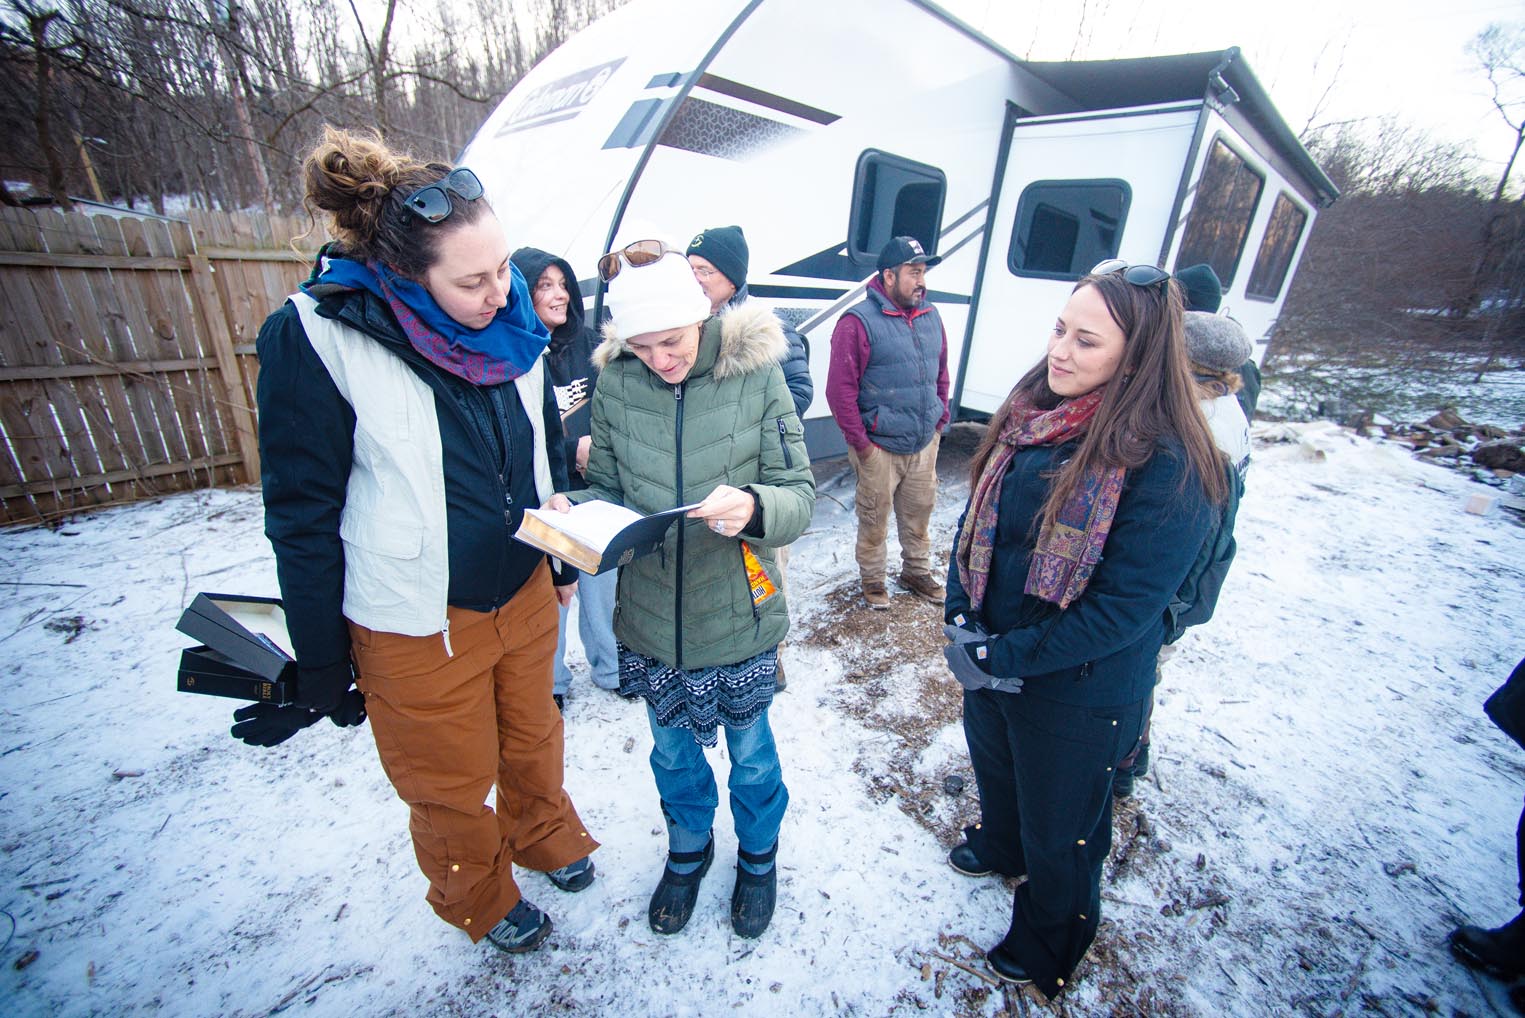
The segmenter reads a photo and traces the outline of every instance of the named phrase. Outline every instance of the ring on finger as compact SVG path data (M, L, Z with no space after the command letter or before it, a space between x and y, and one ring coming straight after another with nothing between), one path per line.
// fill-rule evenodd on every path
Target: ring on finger
M725 523L720 520L714 520L711 524L712 529L718 534L725 534Z

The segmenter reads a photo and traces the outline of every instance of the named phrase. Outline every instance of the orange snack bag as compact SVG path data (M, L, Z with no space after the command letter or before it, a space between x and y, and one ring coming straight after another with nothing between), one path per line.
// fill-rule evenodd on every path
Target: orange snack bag
M741 546L753 603L756 608L778 593L777 588L767 574L757 556L746 542L742 540Z

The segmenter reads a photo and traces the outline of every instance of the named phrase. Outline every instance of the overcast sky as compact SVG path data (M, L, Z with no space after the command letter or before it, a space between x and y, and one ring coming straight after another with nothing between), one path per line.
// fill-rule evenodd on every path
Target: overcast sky
M1482 161L1480 168L1496 179L1515 139L1491 102L1488 81L1465 51L1466 43L1490 22L1525 22L1525 1L1492 0L1279 0L1275 3L1242 4L1231 0L1074 0L1043 4L1005 0L939 0L942 6L1019 55L1033 59L1104 58L1215 50L1237 45L1293 130L1300 132L1333 82L1316 122L1395 114L1432 133L1437 139L1472 144Z

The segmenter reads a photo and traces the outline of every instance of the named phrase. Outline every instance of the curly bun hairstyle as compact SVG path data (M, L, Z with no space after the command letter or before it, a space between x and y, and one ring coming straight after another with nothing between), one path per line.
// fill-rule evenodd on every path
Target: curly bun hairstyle
M403 201L421 188L442 180L453 168L442 162L421 162L404 153L391 150L376 132L348 132L325 124L323 138L304 160L305 201L310 213L319 210L330 219L330 230L344 255L362 261L379 260L407 279L420 280L437 259L438 244L449 232L475 222L489 209L484 199L468 201L447 189L453 212L439 223L430 223L411 212Z

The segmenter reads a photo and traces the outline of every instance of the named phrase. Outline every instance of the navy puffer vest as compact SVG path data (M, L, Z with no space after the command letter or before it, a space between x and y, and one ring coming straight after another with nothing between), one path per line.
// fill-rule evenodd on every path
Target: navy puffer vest
M861 321L869 338L870 356L859 384L858 407L869 438L879 448L900 455L914 454L929 445L945 409L936 391L944 334L936 307L927 302L908 312L898 306L876 287L869 287L865 300L846 310Z

